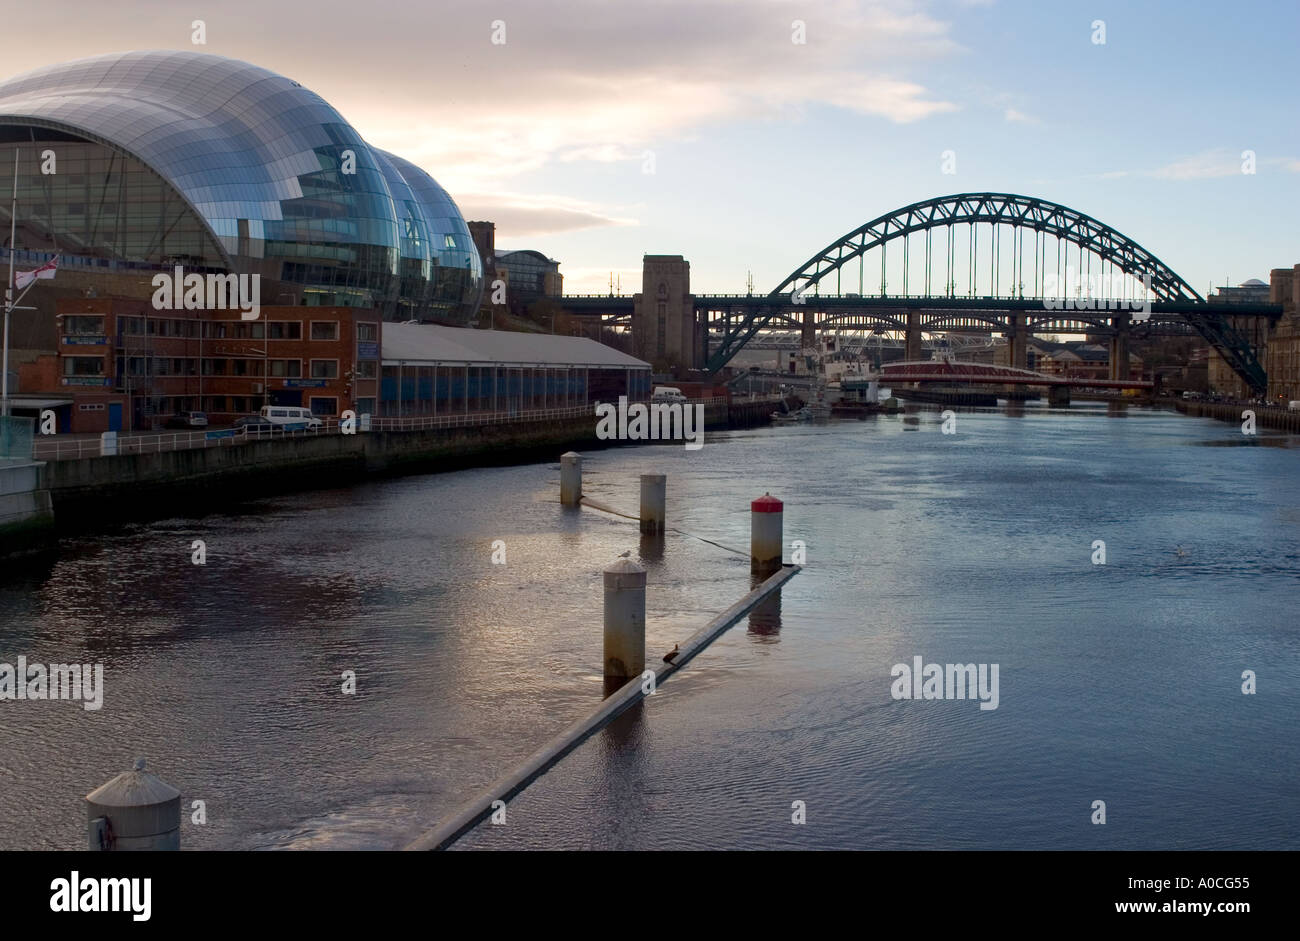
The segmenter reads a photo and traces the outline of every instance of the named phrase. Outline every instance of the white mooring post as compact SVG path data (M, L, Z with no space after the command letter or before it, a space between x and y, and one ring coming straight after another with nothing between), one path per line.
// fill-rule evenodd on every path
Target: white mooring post
M145 770L145 760L136 758L133 770L121 773L85 797L88 823L88 850L143 851L180 850L180 792Z
M604 569L604 673L606 680L625 681L642 674L645 670L646 570L628 558L621 558Z
M571 451L561 455L560 482L560 498L563 505L573 506L579 504L582 494L582 459L580 454Z
M666 474L641 474L640 479L640 532L650 534L663 534L665 530L666 508Z
M770 574L780 569L782 565L783 543L783 502L767 493L751 503L751 572L758 574Z

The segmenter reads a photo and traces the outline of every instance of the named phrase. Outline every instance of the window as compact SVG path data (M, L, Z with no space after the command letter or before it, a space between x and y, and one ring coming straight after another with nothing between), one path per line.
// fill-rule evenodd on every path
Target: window
M312 415L319 417L329 417L337 414L337 398L331 397L327 398L319 397L312 397L310 401Z
M337 322L311 322L311 340L316 341L333 341L338 339L338 326Z
M358 341L373 341L377 339L378 335L378 328L376 324L372 323L360 323L356 324L357 336Z
M338 377L338 360L311 360L311 378L316 379L333 379Z
M64 318L64 334L69 335L102 335L104 331L104 318L100 316L75 316L71 315Z
M378 365L377 361L369 360L356 362L355 377L363 379L373 379L377 377L377 369Z
M355 405L355 410L358 416L367 414L374 415L376 408L376 401L374 397L358 398Z
M269 339L278 340L289 339L294 340L301 339L301 322L272 322L268 324Z
M68 376L104 376L104 361L102 357L64 357L64 374Z
M274 360L270 361L270 375L273 377L281 377L296 378L301 377L301 360Z

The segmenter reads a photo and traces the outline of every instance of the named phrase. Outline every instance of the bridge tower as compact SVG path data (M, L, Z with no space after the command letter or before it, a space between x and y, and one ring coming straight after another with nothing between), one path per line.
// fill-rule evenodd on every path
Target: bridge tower
M643 256L642 292L635 295L632 322L633 342L638 355L660 366L666 366L678 370L693 370L702 368L704 363L704 325L695 312L694 297L690 291L689 263L680 255L647 255Z
M1029 335L1026 323L1026 315L1021 312L1013 312L1008 315L1008 329L1007 333L1009 349L1009 365L1015 368L1028 369L1028 345Z
M919 361L923 358L922 345L922 338L920 326L920 311L915 309L907 309L907 324L905 334L904 360L912 362Z
M1131 315L1126 312L1118 314L1112 318L1111 322L1114 332L1109 341L1109 379L1114 380L1126 380L1130 378L1130 356L1129 347L1131 327Z
M816 328L817 312L810 308L805 308L802 313L801 348L817 348L817 333Z

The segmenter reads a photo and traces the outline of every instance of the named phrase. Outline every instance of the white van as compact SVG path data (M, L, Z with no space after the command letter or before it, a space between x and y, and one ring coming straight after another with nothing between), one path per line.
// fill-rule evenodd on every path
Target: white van
M1293 411L1300 411L1300 400L1292 400L1288 402L1288 410Z
M687 398L679 389L674 387L659 386L654 389L651 399L653 403L677 403L684 404L688 402Z
M297 426L309 429L317 429L323 427L323 422L311 413L309 408L267 405L262 407L259 414L271 424L289 426Z

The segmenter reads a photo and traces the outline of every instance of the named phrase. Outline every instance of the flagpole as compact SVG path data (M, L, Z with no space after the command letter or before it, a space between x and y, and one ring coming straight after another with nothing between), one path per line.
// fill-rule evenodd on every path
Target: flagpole
M9 415L8 371L9 353L10 319L13 304L14 268L16 249L16 209L19 151L16 146L15 151L13 185L11 208L11 218L10 259L9 274L5 294L5 306L3 330L3 359L0 365L0 418L7 419Z

